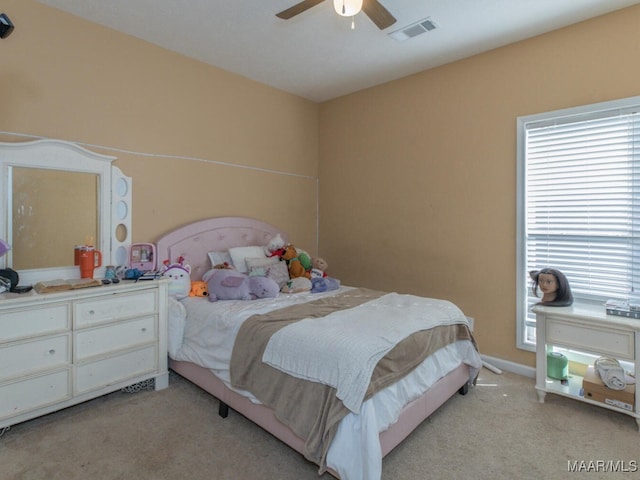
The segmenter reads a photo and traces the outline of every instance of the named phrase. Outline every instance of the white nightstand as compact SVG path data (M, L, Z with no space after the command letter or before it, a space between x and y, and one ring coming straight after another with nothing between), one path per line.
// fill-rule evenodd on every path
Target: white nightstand
M563 352L571 360L579 357L580 353L611 357L632 363L635 375L639 372L640 344L640 320L607 315L604 306L575 305L568 307L556 307L534 306L533 310L536 314L536 385L539 401L543 404L546 393L555 393L626 414L635 418L640 430L640 384L635 384L635 403L632 411L584 398L582 391L582 378L578 375L570 375L568 381L562 382L547 376L547 355L557 347L568 350Z

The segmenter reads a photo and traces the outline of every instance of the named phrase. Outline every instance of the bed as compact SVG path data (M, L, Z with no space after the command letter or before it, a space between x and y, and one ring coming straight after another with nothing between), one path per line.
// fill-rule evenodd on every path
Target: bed
M280 295L276 298L247 301L226 301L210 302L205 298L189 297L170 303L169 326L169 368L219 399L219 415L226 417L230 409L243 415L319 466L319 474L327 471L334 476L346 480L376 480L381 477L382 459L440 406L458 392L466 394L482 365L465 316L455 319L453 328L458 332L454 340L431 353L406 375L383 384L375 392L370 387L351 410L345 408L346 398L354 398L350 391L341 401L335 398L341 387L318 384L307 378L275 372L293 385L297 397L302 385L330 392L331 402L340 413L332 426L330 435L323 431L306 434L289 417L291 402L279 411L279 399L259 398L243 384L239 386L231 380L230 363L236 337L254 318L298 308L305 308L316 303L339 302L373 293L364 289L342 286L337 290L320 294L307 292ZM275 226L253 219L241 217L218 217L189 224L171 232L157 240L157 257L160 262L182 258L191 268L191 280L199 280L213 267L210 252L225 252L235 247L264 246L278 233L287 241L287 235ZM265 366L256 356L255 366L258 375L277 370L272 366ZM373 300L359 300L365 308L390 296L382 293ZM323 452L310 454L311 436L320 444ZM353 314L357 308L348 308L345 312ZM378 303L376 311L385 312ZM235 358L249 358L238 353ZM329 322L330 314L321 320ZM430 302L445 302L426 298ZM384 363L380 361L375 371Z

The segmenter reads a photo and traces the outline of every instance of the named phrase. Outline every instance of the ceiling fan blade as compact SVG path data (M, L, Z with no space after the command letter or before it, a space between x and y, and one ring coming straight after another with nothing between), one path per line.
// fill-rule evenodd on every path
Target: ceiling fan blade
M307 10L324 1L325 0L304 0L298 3L287 9L276 14L277 17L287 20Z
M376 0L364 0L362 9L378 28L382 30L390 26L396 22L396 20L385 7Z

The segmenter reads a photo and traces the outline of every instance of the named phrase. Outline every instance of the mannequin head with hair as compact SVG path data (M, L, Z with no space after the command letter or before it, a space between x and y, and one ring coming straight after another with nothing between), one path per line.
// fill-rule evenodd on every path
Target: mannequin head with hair
M532 287L533 294L538 298L538 289L542 293L541 301L537 304L548 306L570 306L573 302L573 298L568 280L564 274L558 270L551 268L545 268L538 270L534 270L529 273L533 282Z

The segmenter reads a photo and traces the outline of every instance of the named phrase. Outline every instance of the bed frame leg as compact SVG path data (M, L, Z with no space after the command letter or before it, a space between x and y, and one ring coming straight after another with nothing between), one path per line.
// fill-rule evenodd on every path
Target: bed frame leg
M219 408L218 412L219 416L223 418L227 418L229 410L229 406L221 401L219 401Z
M469 387L469 383L467 382L458 390L459 394L464 395L465 395L468 393Z

